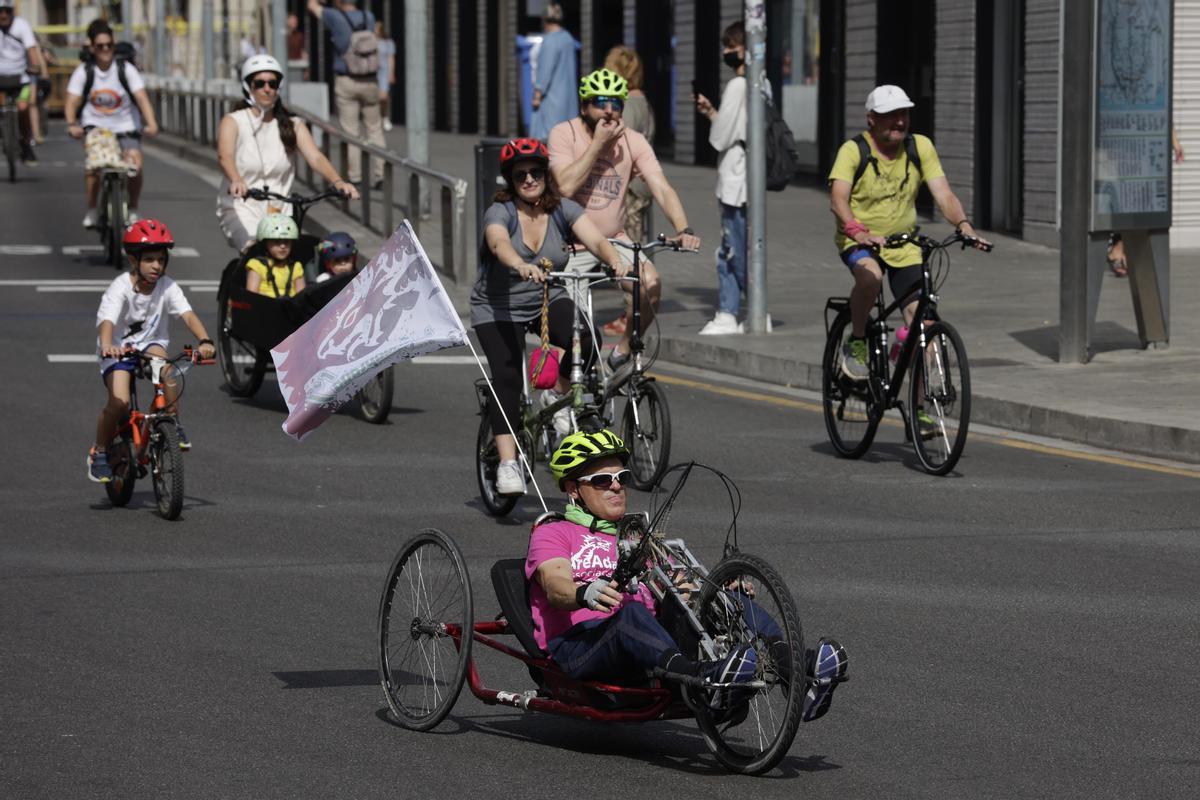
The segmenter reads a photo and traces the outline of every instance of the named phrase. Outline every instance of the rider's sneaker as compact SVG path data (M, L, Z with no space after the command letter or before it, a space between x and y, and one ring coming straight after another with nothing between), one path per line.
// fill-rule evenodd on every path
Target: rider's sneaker
M610 381L615 382L622 380L626 377L633 366L632 352L621 353L614 346L607 359L607 364L610 374Z
M188 436L183 426L177 422L176 425L176 430L179 441L179 449L182 451L189 451L192 449L192 445Z
M93 209L88 209L82 221L82 226L87 229L94 228L96 227L99 221L99 213L98 209L92 208Z
M750 681L755 677L758 661L756 651L748 644L736 644L723 660L710 662L702 667L701 674L711 682L719 684L740 683ZM747 691L730 688L720 688L713 691L707 703L715 710L727 709L746 699Z
M22 141L20 145L20 157L25 166L37 166L38 163L36 154L32 145L29 141Z
M931 439L939 435L941 431L938 422L931 417L922 409L917 412L917 417L920 436L925 440Z
M712 319L699 330L699 335L725 335L738 334L743 332L743 328L738 322L734 314L723 311L717 311Z
M853 380L860 381L866 380L870 375L867 363L867 345L866 340L852 337L844 343L841 350L840 369L845 375Z
M90 480L100 483L106 483L112 480L113 474L107 458L107 453L104 451L99 451L93 446L89 452L86 461L88 468L88 476Z
M140 214L139 214L137 209L131 207L127 209L127 224L131 225L141 220Z
M806 722L816 720L825 714L829 709L833 692L839 682L845 679L848 660L845 650L833 639L823 638L819 640L817 649L808 651L808 671L811 676L808 689L803 701L802 720Z
M511 461L503 461L498 465L495 484L497 494L504 496L514 496L525 495L526 487L523 473L519 461L513 460Z
M553 414L553 428L560 439L571 433L571 411L569 406L564 405ZM540 400L543 408L549 407L563 398L563 395L553 390L548 389L542 391Z

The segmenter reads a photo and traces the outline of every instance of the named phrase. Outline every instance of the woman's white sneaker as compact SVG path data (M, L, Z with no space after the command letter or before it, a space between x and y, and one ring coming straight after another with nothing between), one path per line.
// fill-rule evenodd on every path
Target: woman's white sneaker
M501 462L497 469L495 486L497 494L504 496L517 496L526 494L526 487L522 469L519 462L515 460Z

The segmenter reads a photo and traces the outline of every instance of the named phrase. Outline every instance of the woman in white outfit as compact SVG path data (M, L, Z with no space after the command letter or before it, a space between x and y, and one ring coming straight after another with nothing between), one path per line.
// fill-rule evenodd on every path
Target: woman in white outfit
M284 75L278 60L268 55L257 55L247 59L241 70L244 105L223 117L218 132L218 161L225 176L217 197L217 213L222 231L229 244L243 253L254 243L258 223L269 213L291 214L291 205L250 199L245 196L248 188L264 188L280 194L290 194L295 173L294 156L298 152L314 170L343 194L355 200L360 196L354 186L342 178L317 146L304 123L288 114L279 97L278 89Z

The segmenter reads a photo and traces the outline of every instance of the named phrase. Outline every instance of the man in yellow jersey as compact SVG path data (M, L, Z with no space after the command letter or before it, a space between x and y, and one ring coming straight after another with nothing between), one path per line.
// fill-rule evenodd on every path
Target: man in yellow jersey
M831 207L838 223L834 242L855 280L851 296L852 336L841 349L841 370L853 380L865 380L869 375L865 329L870 310L881 288L885 269L894 298L912 296L904 311L906 323L912 323L922 279L920 247L912 243L886 252L886 262L879 249L890 235L911 231L916 223L915 199L923 181L929 188L942 215L964 235L978 237L944 173L930 138L909 131L909 109L915 106L903 89L893 85L879 85L869 94L866 103L868 130L841 145L830 173Z

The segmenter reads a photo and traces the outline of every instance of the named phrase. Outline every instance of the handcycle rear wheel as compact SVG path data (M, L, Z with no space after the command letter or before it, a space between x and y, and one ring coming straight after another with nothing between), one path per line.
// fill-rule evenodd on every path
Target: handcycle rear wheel
M625 442L630 451L628 466L633 475L633 487L644 491L652 489L657 485L668 467L671 441L671 424L669 407L663 389L652 379L634 377L627 386L628 398L622 418L621 431Z
M789 751L800 723L805 686L805 654L801 626L794 599L779 574L764 559L738 552L716 564L703 586L696 608L701 624L717 642L721 656L737 643L751 644L758 658L756 678L768 684L749 697L745 707L723 712L710 711L706 705L697 704L697 722L710 750L725 767L737 773L756 774L772 769Z
M164 519L173 520L178 518L182 510L184 491L183 455L181 449L179 436L174 420L164 419L155 423L151 435L149 449L151 473L158 511Z
M137 475L137 467L131 441L128 432L119 435L109 443L106 450L112 473L112 479L104 485L106 493L113 506L122 507L128 504L132 496Z
M446 717L461 691L470 657L473 631L473 604L470 580L462 553L452 539L437 529L428 529L408 540L399 551L388 573L379 609L379 675L389 707L398 723L409 730L425 731L434 727Z
M358 395L360 414L365 421L374 424L381 424L386 421L390 413L394 390L394 376L392 367L388 367L371 379L360 391Z
M926 329L926 345L924 354L918 352L914 354L911 376L909 384L910 400L908 411L915 453L924 469L932 475L944 475L954 468L964 449L968 431L971 399L969 369L965 347L957 331L947 323L939 321ZM934 421L933 429L927 434L923 434L918 416L922 410Z
M839 361L842 346L851 333L851 321L849 310L839 312L830 329L822 362L822 393L824 418L830 441L838 455L845 458L859 458L870 448L882 415L882 408L873 395L869 381L855 382L842 373Z
M481 421L477 438L476 453L477 479L481 499L487 512L493 516L504 516L511 512L518 500L518 496L505 496L497 493L495 483L500 459L491 427L490 415L485 411L481 415ZM526 448L525 453L532 455L531 450Z
M260 387L265 376L266 364L266 354L257 347L234 336L230 330L232 323L229 306L228 286L223 285L231 279L225 276L221 292L218 297L218 358L222 373L231 394L237 397L249 397L254 395ZM227 267L226 276L231 274Z

